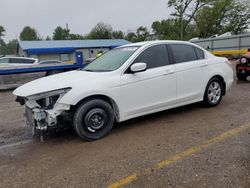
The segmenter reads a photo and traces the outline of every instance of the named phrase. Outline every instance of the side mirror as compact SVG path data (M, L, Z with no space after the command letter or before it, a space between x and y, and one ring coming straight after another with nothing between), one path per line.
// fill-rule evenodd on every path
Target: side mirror
M135 64L131 65L130 70L132 73L142 72L146 70L147 68L147 64L145 63L133 63Z

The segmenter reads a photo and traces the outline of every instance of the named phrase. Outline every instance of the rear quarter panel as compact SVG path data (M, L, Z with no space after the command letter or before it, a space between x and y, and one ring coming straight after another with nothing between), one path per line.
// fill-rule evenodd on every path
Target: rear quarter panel
M221 57L213 57L208 59L209 75L208 79L207 80L207 84L211 78L215 76L221 76L224 80L226 84L226 90L228 90L234 80L233 71L232 67L229 66L227 62L229 61L225 58ZM205 87L204 90L205 92Z

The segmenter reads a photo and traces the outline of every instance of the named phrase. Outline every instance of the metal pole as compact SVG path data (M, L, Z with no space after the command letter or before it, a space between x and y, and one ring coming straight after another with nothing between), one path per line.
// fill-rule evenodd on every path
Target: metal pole
M184 15L183 10L183 0L182 0L181 5L181 16L180 14L181 18L180 17L181 25L181 37L180 35L182 41L183 39L183 13Z

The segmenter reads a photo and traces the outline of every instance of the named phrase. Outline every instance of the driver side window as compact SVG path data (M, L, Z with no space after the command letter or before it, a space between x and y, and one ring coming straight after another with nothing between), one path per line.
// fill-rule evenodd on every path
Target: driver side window
M159 67L168 65L169 64L169 58L167 48L167 46L163 44L161 45L159 45L150 47L144 51L138 56L134 62L135 63L142 62L147 64L147 69Z

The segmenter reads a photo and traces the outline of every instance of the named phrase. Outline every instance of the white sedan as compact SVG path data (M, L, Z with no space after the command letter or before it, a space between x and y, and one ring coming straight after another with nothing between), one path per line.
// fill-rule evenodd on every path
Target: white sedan
M33 128L34 132L42 132L59 125L67 120L71 120L76 132L82 139L90 141L102 138L110 132L115 121L120 122L140 116L201 101L207 105L212 107L219 104L223 96L230 87L233 82L233 72L231 64L227 59L220 57L216 57L200 47L192 43L180 41L151 41L126 45L114 49L106 53L98 58L81 70L63 73L39 79L26 84L16 89L13 94L17 96L16 101L26 105L26 117L29 123Z

